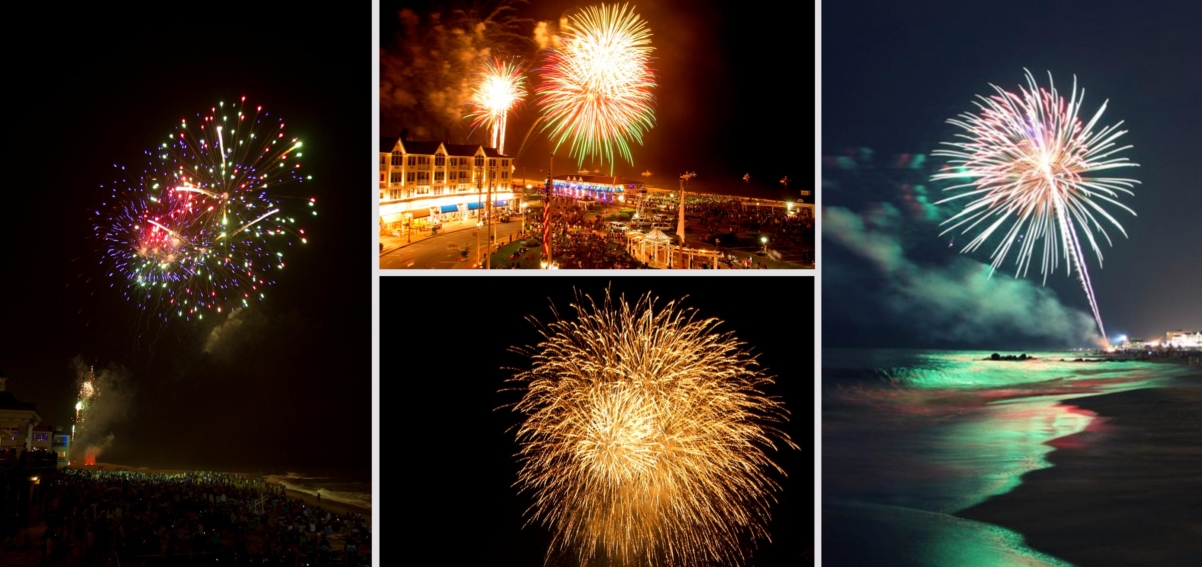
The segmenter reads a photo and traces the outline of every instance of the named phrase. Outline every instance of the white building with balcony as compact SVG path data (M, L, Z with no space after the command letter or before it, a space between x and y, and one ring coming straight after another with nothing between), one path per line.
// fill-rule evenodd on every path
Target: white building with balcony
M513 159L491 148L476 144L452 144L442 141L412 141L404 129L399 136L380 138L379 169L379 219L381 232L401 234L409 230L423 229L448 220L477 217L482 209L487 210L490 197L493 207L513 211L518 208L513 189Z

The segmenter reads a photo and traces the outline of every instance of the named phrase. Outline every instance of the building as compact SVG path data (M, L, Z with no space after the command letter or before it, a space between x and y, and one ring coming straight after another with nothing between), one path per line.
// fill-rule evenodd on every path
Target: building
M55 426L52 439L51 450L56 453L57 459L56 463L58 468L62 468L69 465L69 460L71 439L71 435L65 431L62 426Z
M501 154L495 149L476 144L453 144L443 141L412 141L405 128L399 137L380 137L379 170L379 220L381 232L400 235L410 230L422 230L446 221L478 217L481 209L486 209L488 197L492 195L493 205L513 212L517 210L512 183L513 158Z
M0 371L0 450L13 450L16 456L34 447L34 429L41 424L42 419L36 410L35 404L23 402L19 400L6 390L7 377Z
M1167 331L1163 345L1176 348L1189 349L1195 349L1202 348L1202 332L1198 331L1192 332L1183 330Z
M554 176L552 181L553 195L610 203L617 202L625 202L627 194L635 194L644 189L644 183L615 176L576 174Z

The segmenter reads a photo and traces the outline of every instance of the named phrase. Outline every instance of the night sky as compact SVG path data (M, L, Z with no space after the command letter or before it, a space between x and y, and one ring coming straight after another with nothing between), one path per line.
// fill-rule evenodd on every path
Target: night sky
M1141 167L1121 171L1142 181L1134 193L1119 200L1135 210L1138 217L1117 211L1130 239L1118 235L1112 248L1103 244L1104 268L1091 255L1089 270L1108 336L1155 337L1170 329L1202 327L1202 304L1197 291L1202 272L1198 222L1202 215L1202 192L1198 191L1196 154L1202 125L1202 76L1197 72L1202 54L1195 23L1202 20L1202 4L1189 0L1167 0L1136 5L1117 1L1013 2L937 1L914 3L855 0L824 3L822 18L822 153L824 157L824 344L830 346L1085 346L1078 313L1092 321L1082 287L1061 268L1041 291L1037 265L1024 283L1013 282L1013 269L998 271L992 285L966 290L968 263L953 259L967 239L940 238L937 222L919 219L923 202L937 201L941 185L924 180L942 160L928 159L925 169L905 172L898 154L927 154L959 131L944 120L971 110L975 95L991 94L990 83L1012 90L1024 82L1023 68L1028 68L1045 88L1049 70L1062 94L1070 91L1074 73L1086 94L1081 113L1087 121L1105 99L1110 101L1099 125L1124 121L1121 143L1135 146L1122 154ZM877 241L861 240L853 219L839 212L850 212L872 225ZM971 259L988 264L993 245L986 244ZM873 254L855 253L847 242L857 238L862 251L875 246ZM864 159L862 148L872 149L873 159ZM896 264L899 251L906 261Z
M9 389L22 401L34 402L46 423L70 428L76 391L71 361L78 356L99 369L121 366L129 413L113 423L114 444L100 461L147 466L248 470L369 469L371 462L371 349L368 193L354 188L366 182L371 133L369 10L299 10L285 6L168 4L134 12L106 5L82 10L50 6L20 22L28 41L11 63L7 81L15 101L8 106L8 185L2 286L0 367L9 378ZM287 250L287 267L267 291L267 300L244 311L242 328L210 355L202 347L218 320L160 323L123 298L104 267L89 217L111 195L98 187L114 179L112 164L142 165L142 153L171 132L180 119L242 96L286 120L286 132L304 141L303 169L314 179L289 190L316 197L319 215L305 222L311 243Z
M813 69L812 7L794 4L767 11L708 1L668 0L629 2L650 27L656 76L656 126L646 135L643 146L632 145L633 166L619 158L615 173L642 181L641 172L652 171L651 185L677 186L679 174L692 170L699 175L690 182L700 190L739 192L773 198L799 199L800 182L810 179L812 151L812 111L809 87ZM387 72L382 74L381 135L397 136L401 127L424 128L433 138L466 136L469 120L443 121L431 116L431 102L416 88L389 89ZM396 52L399 10L408 6L419 14L463 6L465 2L416 2L385 0L381 3L382 57ZM588 6L590 2L534 0L526 4L516 3L515 18L532 20L518 29L531 38L536 21L555 21L573 9ZM531 98L509 120L506 151L515 156L539 113L532 93L539 77L532 73L527 78ZM535 130L516 162L519 177L527 167L532 179L545 169L552 146L545 133ZM501 51L481 43L480 53L520 56L522 61L540 61L532 44ZM555 157L554 168L557 173L574 173L579 169L564 145ZM414 97L407 113L400 110L397 91L411 91ZM486 141L483 129L469 138L474 144ZM608 172L608 166L587 162L584 167ZM745 172L753 176L750 192L741 179ZM792 181L786 192L778 180L787 175Z
M383 306L382 320L402 323L381 325L382 431L388 431L380 449L403 460L406 481L382 492L393 506L403 506L414 520L409 537L454 563L540 565L551 538L547 530L536 525L522 528L529 497L514 489L519 465L513 456L518 450L511 427L520 422L520 415L499 407L520 400L520 392L499 392L512 373L504 367L528 368L528 359L508 351L510 347L536 344L540 336L526 316L550 323L552 301L563 317L570 317L574 286L601 302L606 285L632 300L649 291L664 301L688 296L683 306L697 308L701 317L717 317L725 322L719 329L732 331L760 356L761 365L778 380L771 393L782 396L792 419L784 428L803 450L778 452L775 458L790 476L783 480L779 504L772 506L771 543L764 542L749 565L798 565L812 562L814 499L813 406L813 279L790 277L696 278L488 277L487 294L481 294L480 278L383 277L380 297L409 295L424 289L437 289L448 300L417 309L398 303Z

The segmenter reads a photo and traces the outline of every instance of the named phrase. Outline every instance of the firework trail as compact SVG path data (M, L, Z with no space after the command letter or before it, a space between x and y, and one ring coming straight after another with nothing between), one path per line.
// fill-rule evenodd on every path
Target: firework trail
M732 334L716 332L720 320L703 318L671 301L660 308L648 293L632 306L623 298L613 301L608 290L602 305L577 293L575 320L559 319L541 330L543 339L536 347L514 350L532 357L532 366L511 378L525 394L513 410L526 415L517 432L521 465L517 484L535 498L527 517L550 529L554 537L547 558L555 551L576 551L581 566L602 555L613 565L661 565L740 564L748 558L742 542L768 537L769 506L779 488L766 472L785 473L767 455L778 444L798 448L776 425L788 420L782 401L760 391L774 380L759 371L756 360Z
M570 17L561 33L561 47L550 49L542 73L542 81L536 91L545 121L544 128L558 147L570 140L570 153L581 167L587 157L598 156L609 163L613 174L615 148L627 162L633 163L629 145L631 141L642 144L643 135L654 126L653 98L652 89L656 86L654 73L650 67L650 31L643 20L625 5L602 5L589 7Z
M495 57L484 62L484 71L480 73L472 94L473 113L467 117L476 119L471 123L473 128L483 125L490 129L490 143L503 155L506 134L507 118L510 110L516 105L521 104L527 94L524 77L517 66L512 61L504 62Z
M1093 131L1106 107L1106 101L1085 125L1078 117L1085 90L1078 92L1075 78L1068 101L1052 85L1050 73L1048 91L1039 87L1030 72L1026 71L1027 87L1013 93L991 84L996 94L977 98L978 114L965 113L947 122L964 130L958 142L943 142L954 149L935 150L931 155L949 157L949 167L931 177L935 180L971 180L951 187L946 191L968 190L935 204L968 198L971 202L942 224L951 224L941 235L959 229L963 235L982 225L982 229L961 251L973 252L995 234L1002 236L991 256L993 270L999 267L1013 248L1016 253L1016 277L1026 276L1039 239L1044 241L1040 255L1044 284L1063 256L1069 274L1076 272L1086 294L1104 342L1106 334L1088 274L1081 234L1102 264L1102 254L1095 231L1113 245L1102 218L1126 236L1124 228L1102 205L1111 204L1135 215L1134 211L1116 200L1122 194L1132 195L1138 180L1112 177L1094 177L1093 173L1137 165L1114 155L1132 146L1118 147L1115 141L1127 131L1118 129L1122 122Z
M280 187L312 178L300 174L301 141L285 136L283 120L273 118L260 107L246 108L244 96L237 106L225 107L223 103L182 121L156 149L145 152L149 163L139 174L116 165L121 175L111 186L111 199L95 211L95 231L104 248L103 262L126 298L161 317L202 318L206 312L223 313L264 298L264 288L274 283L272 272L284 268L283 248L308 241L291 208L295 198L280 194ZM309 198L306 203L313 208L316 199Z

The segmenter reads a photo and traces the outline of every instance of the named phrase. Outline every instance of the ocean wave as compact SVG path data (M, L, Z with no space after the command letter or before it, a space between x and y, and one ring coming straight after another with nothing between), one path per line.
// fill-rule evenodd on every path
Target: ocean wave
M263 478L269 482L279 484L286 488L290 493L297 492L312 496L316 496L319 490L323 501L328 500L369 509L372 509L372 500L371 485L355 482L343 482L321 483L307 482L313 480L328 480L328 477L310 477L299 475L293 476L287 475L268 475Z
M278 478L293 480L324 480L330 478L323 476L306 476L301 473L288 472L283 476Z

